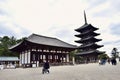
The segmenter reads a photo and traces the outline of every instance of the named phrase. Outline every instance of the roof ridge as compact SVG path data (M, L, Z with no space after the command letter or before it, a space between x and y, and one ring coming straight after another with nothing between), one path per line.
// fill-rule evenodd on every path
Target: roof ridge
M71 44L64 41L60 39L56 38L56 39L69 45L76 46L76 45Z
M73 44L70 44L60 39L52 37L45 36L33 33L33 34L29 36L33 36L32 35L43 37L54 39L58 40L65 43L69 45L71 45ZM74 46L76 46L76 45L72 45Z
M31 34L28 38L33 35L41 37L50 38L55 39L57 38L45 36L33 33L34 34Z
M17 58L19 57L14 56L0 56L0 58L4 57L8 58L6 57L12 58L10 57L14 58L12 57Z
M58 38L49 37L36 34L32 33L34 34L32 34L29 36L28 36L26 40L23 41L29 41L29 42L43 45L54 46L59 47L72 48L76 48L76 45L73 45L61 40ZM12 49L11 50L15 48L20 45L23 45L20 43L8 49ZM23 43L23 42L22 41L22 43Z

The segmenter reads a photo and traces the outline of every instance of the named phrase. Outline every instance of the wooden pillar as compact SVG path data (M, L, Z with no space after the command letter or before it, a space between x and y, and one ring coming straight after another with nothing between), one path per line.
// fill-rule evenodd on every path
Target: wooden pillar
M48 57L47 55L46 48L45 51L45 58L44 56L45 60L46 62Z
M30 59L30 65L31 63L31 56L32 50L31 49L33 48L30 48L29 54L30 53L29 55Z
M30 60L31 65L33 61L33 54L31 49Z
M60 63L61 62L60 59L60 53L58 56L58 62Z
M39 65L41 62L41 52L39 52Z
M50 50L48 50L48 60L50 63L51 59L50 61L51 57Z
M38 57L39 61L38 59L39 63L40 66L40 59L41 61L40 57L41 59L40 55L40 51L39 51L38 55L39 59Z
M52 52L52 61L54 64L55 60L55 55L54 57L55 53L56 52Z
M57 63L57 51L56 49L55 60Z
M37 66L37 49L35 49L35 58L36 68Z
M62 64L63 62L63 57L64 57L62 52Z

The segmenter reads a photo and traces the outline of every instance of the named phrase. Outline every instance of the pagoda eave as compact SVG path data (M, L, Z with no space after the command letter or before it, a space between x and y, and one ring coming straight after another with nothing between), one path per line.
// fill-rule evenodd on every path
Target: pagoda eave
M90 24L84 24L83 26L77 29L75 29L75 31L80 32L82 32L82 30L86 30L93 29L93 31L100 29L95 27L94 27Z
M94 50L92 51L86 51L78 53L75 55L81 56L82 55L95 54L101 54L106 52L103 51Z
M92 41L97 42L102 40L102 39L90 38L88 39L83 39L75 41L75 42L79 43L83 43L87 41Z
M78 34L74 36L81 38L85 35L91 34L89 33L80 33L82 34ZM97 36L101 34L93 32L92 34L93 36Z
M89 47L96 48L96 49L104 46L102 45L93 44L90 44L86 45L82 45L77 48L82 49L84 49Z

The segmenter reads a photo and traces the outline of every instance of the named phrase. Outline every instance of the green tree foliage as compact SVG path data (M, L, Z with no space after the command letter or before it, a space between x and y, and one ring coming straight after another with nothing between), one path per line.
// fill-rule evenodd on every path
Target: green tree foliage
M98 55L98 58L101 59L108 59L110 57L108 55L104 53L105 54L102 54Z
M74 56L76 62L80 62L84 61L83 57L74 55L81 52L81 50L77 49L75 50L70 52L70 61L74 60L73 59Z
M80 62L84 61L84 58L80 56L75 56L75 58L76 62Z
M72 61L73 56L74 58L75 52L76 51L71 51L69 55L70 55L70 61Z
M79 52L77 49L75 50L70 52L70 60L71 62L74 56L75 58L75 54Z
M1 37L0 38L0 56L18 56L18 53L11 52L8 48L18 43L24 39L25 38L19 39L18 40L13 36L11 37L5 36Z

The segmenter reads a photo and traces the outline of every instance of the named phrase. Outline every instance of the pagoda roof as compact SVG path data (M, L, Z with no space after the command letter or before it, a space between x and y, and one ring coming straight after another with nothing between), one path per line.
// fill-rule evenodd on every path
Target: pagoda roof
M106 52L102 51L96 50L92 50L90 51L86 51L78 53L75 54L80 56L81 55L93 54L94 53L101 54Z
M90 36L90 37L83 39L75 41L75 42L80 43L81 43L91 40L95 42L103 40L101 39L97 39L93 37L95 36Z
M92 31L88 31L83 33L81 33L74 36L82 38L83 36L91 34L93 36L101 35L98 33L96 33Z
M79 49L81 49L89 47L93 47L98 48L103 47L103 45L98 45L94 43L90 43L92 44L83 45L79 46Z
M97 30L99 29L95 27L90 24L84 24L84 25L80 27L77 29L75 29L75 31L80 32L84 29L89 29L87 30L92 29Z
M77 46L75 45L70 44L56 38L48 37L40 35L34 34L31 35L26 39L23 41L9 48L10 49L16 48L17 47L23 44L24 44L25 41L35 44L37 44L49 46L59 47L68 48L77 48Z

